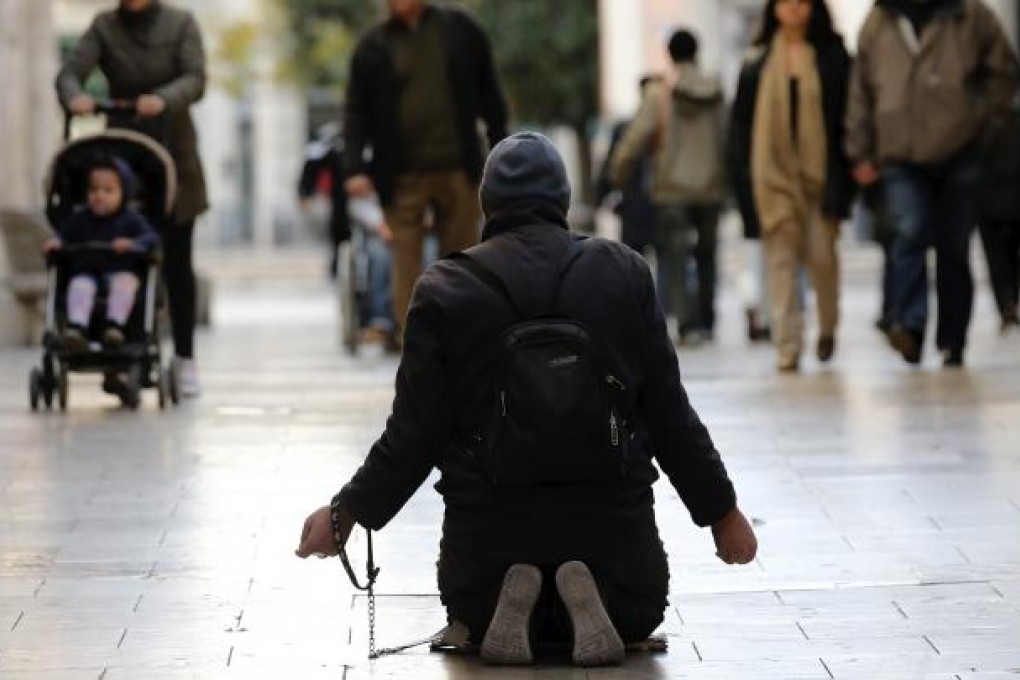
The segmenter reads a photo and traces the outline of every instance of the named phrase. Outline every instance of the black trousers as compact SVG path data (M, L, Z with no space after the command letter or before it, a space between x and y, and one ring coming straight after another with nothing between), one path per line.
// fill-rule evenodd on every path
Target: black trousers
M184 223L166 225L161 231L164 252L163 275L166 286L175 353L179 358L193 358L196 299L196 285L192 259L193 237L195 222L192 220Z
M1020 221L982 221L979 228L988 265L989 275L998 310L1004 321L1015 320L1020 300L1020 238Z
M516 542L512 533L492 532L488 540L473 543L444 536L438 563L438 581L441 597L451 621L457 620L467 625L472 643L480 644L494 614L506 570L516 562L533 564L543 571L543 589L532 618L532 632L540 646L560 643L570 639L569 619L555 589L555 572L559 565L571 559L579 559L587 565L595 580L609 617L625 643L645 640L663 621L667 601L669 574L665 551L653 523L640 541L619 535L611 554L580 550L575 553L542 550L542 536L532 536L517 560L510 557L515 551L505 549ZM544 562L539 555L545 552L554 558Z

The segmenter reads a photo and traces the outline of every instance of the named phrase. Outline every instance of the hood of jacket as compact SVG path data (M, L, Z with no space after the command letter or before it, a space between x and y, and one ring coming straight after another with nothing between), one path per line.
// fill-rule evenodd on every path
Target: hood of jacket
M694 64L684 64L677 65L675 78L671 91L676 110L683 115L698 113L706 108L712 108L717 106L722 102L723 94L719 81L702 73Z

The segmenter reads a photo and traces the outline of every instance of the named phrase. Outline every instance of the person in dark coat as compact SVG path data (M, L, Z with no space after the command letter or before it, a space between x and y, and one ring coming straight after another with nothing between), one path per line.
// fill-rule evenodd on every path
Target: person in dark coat
M344 113L346 191L352 198L378 196L386 213L386 222L392 232L394 320L403 328L412 289L422 269L423 245L428 228L438 235L440 256L477 244L480 218L476 196L484 155L479 133L481 123L490 148L507 135L508 108L496 71L487 35L474 18L462 8L435 6L422 0L387 0L391 16L361 37L352 56Z
M298 195L303 203L310 200L317 194L328 194L330 205L329 223L330 253L328 269L330 278L337 279L339 267L338 257L340 245L351 238L351 229L347 205L347 196L343 186L343 139L339 131L339 126L334 123L321 126L316 132L316 138L306 146L305 157L298 183Z
M651 149L641 158L627 185L618 191L613 188L609 170L610 162L628 126L633 121L625 120L615 124L612 130L609 149L596 181L596 201L600 204L608 200L614 193L618 193L617 200L612 208L619 218L621 225L620 241L642 255L652 244L654 234L655 216L655 206L651 196L652 172L652 156ZM661 81L662 77L658 75L648 75L641 78L639 85L643 96L647 86Z
M834 30L827 4L821 0L809 3L769 0L763 11L763 28L742 68L732 113L729 146L729 173L747 235L762 237L768 262L769 297L772 314L772 335L778 349L778 369L785 371L797 370L801 351L803 320L797 281L801 264L809 271L819 307L819 334L816 353L822 363L832 358L838 319L839 275L836 245L839 221L848 217L855 187L844 150L844 118L851 64L841 37Z
M1002 122L988 135L983 151L982 181L980 195L980 218L979 229L988 265L990 282L999 313L1003 332L1020 329L1020 211L1020 147L1020 108L1014 107L1008 119Z
M649 268L639 255L621 243L570 234L565 217L571 195L562 160L546 137L522 132L498 144L488 160L481 184L481 202L486 219L481 244L464 252L499 279L518 310L543 310L556 289L559 313L581 324L608 358L633 402L633 433L626 472L602 481L519 487L497 486L473 453L494 403L490 357L504 331L519 318L509 303L455 258L442 259L426 271L416 287L409 313L392 414L361 468L333 500L307 518L297 555L337 555L355 523L378 531L390 521L436 467L443 474L436 487L446 503L438 570L439 590L451 621L464 624L488 661L525 664L533 659L527 623L533 616L540 640L565 634L552 606L533 609L553 579L574 625L574 662L586 666L620 661L624 643L644 639L661 623L667 602L668 566L654 517L652 485L662 469L699 526L711 527L720 558L727 563L747 563L757 551L753 531L736 504L736 495L715 445L686 395ZM563 257L572 247L581 250L560 282ZM580 642L585 630L599 639L590 648ZM578 610L590 616L589 625L578 621Z
M97 65L109 82L112 98L134 102L137 114L111 116L110 126L133 128L153 136L166 146L177 168L178 194L172 222L163 229L164 257L163 272L166 281L180 389L183 396L196 396L201 391L194 359L194 338L196 287L192 261L192 238L196 218L208 209L207 191L199 155L196 130L188 108L203 97L206 81L204 49L198 24L189 12L166 5L160 0L120 0L118 8L100 13L66 59L55 83L62 105L73 114L86 114L95 110L95 104L82 85Z

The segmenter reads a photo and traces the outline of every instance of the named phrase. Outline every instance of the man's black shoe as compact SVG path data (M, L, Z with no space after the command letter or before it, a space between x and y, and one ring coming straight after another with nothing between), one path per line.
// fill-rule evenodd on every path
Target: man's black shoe
M913 365L919 364L921 360L923 335L899 325L895 325L890 329L889 336L889 342L892 347L898 351L906 362Z
M942 352L943 362L943 367L951 369L954 368L962 368L964 364L963 354L962 350L945 350Z

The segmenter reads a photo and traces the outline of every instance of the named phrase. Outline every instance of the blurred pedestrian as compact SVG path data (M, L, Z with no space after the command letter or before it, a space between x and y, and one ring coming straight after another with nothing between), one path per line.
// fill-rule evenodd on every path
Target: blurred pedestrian
M163 274L166 282L180 392L184 396L197 396L201 390L194 355L196 288L192 259L192 241L196 218L208 209L205 180L198 152L197 133L188 109L204 95L206 80L204 48L199 28L192 14L157 0L120 0L118 8L99 13L81 39L67 56L55 85L64 108L77 115L94 112L95 102L82 85L97 65L108 81L112 98L134 102L136 114L110 116L110 126L138 129L151 135L166 146L177 166L178 195L171 221L161 232L164 251Z
M633 120L625 120L617 123L613 128L609 149L596 182L596 200L600 205L612 201L612 209L619 218L621 226L621 241L644 256L654 242L655 207L651 193L654 144L649 144L637 161L630 180L625 186L618 189L614 187L610 177L611 161L626 130ZM639 86L643 100L649 85L661 82L661 75L648 75L641 78Z
M652 193L656 206L655 245L658 268L658 290L664 309L677 319L677 340L684 344L694 344L713 337L715 320L716 260L718 223L725 192L725 149L722 90L717 80L702 73L697 65L698 41L690 31L682 29L673 33L668 42L668 50L674 67L664 83L650 83L636 118L627 129L611 160L611 177L618 187L626 186L643 154L650 148L654 150ZM696 290L692 291L687 273L692 256L697 271Z
M732 116L731 162L736 193L747 230L761 233L766 254L768 287L772 321L772 337L778 352L777 368L782 372L798 371L804 335L803 300L798 283L801 268L806 268L815 294L819 328L815 354L820 362L828 362L834 354L839 313L839 264L837 248L840 221L848 216L854 190L843 148L843 123L850 64L841 36L834 30L829 9L823 0L769 0L765 6L762 30L742 69Z
M524 132L497 144L485 167L480 196L486 217L482 244L430 267L414 290L391 418L360 469L332 501L306 518L296 555L338 555L355 524L378 530L387 524L438 466L445 508L438 564L438 586L451 624L465 628L487 662L522 665L534 661L535 644L571 642L573 662L586 667L622 662L625 643L643 641L663 620L668 590L668 562L656 524L652 487L661 466L699 527L711 527L717 556L728 564L751 562L758 548L754 532L741 510L721 457L686 394L646 262L623 244L570 234L566 218L571 193L562 159L546 137Z
M479 122L483 122L489 145L494 145L507 134L508 112L487 37L474 18L460 8L433 5L422 0L387 0L389 17L360 38L353 56L345 106L345 153L346 191L351 197L378 195L386 211L386 222L393 233L393 282L394 319L402 329L413 286L421 272L427 216L434 210L434 229L439 236L441 256L470 246L478 242L480 222L477 193L484 155L479 138Z
M299 180L298 191L299 198L305 203L317 196L325 197L329 202L329 215L328 222L330 245L328 272L332 280L337 278L339 265L338 261L339 245L351 237L350 223L347 208L347 197L343 185L344 181L343 164L343 141L338 123L326 123L316 130L315 138L306 145L304 162Z
M1020 146L1020 108L1014 107L1009 118L995 126L987 137L983 149L983 179L980 194L980 233L987 261L991 286L999 313L1002 333L1020 330L1020 249Z
M887 213L893 226L892 263L892 316L889 338L892 345L910 365L921 361L928 314L927 249L934 244L937 257L936 284L938 307L936 343L946 367L962 366L973 301L973 283L969 261L969 247L973 228L978 221L977 198L980 185L980 138L991 122L1005 117L1017 87L1017 60L994 13L980 0L877 0L861 30L846 123L846 149L855 166L854 177L864 187L882 181Z

